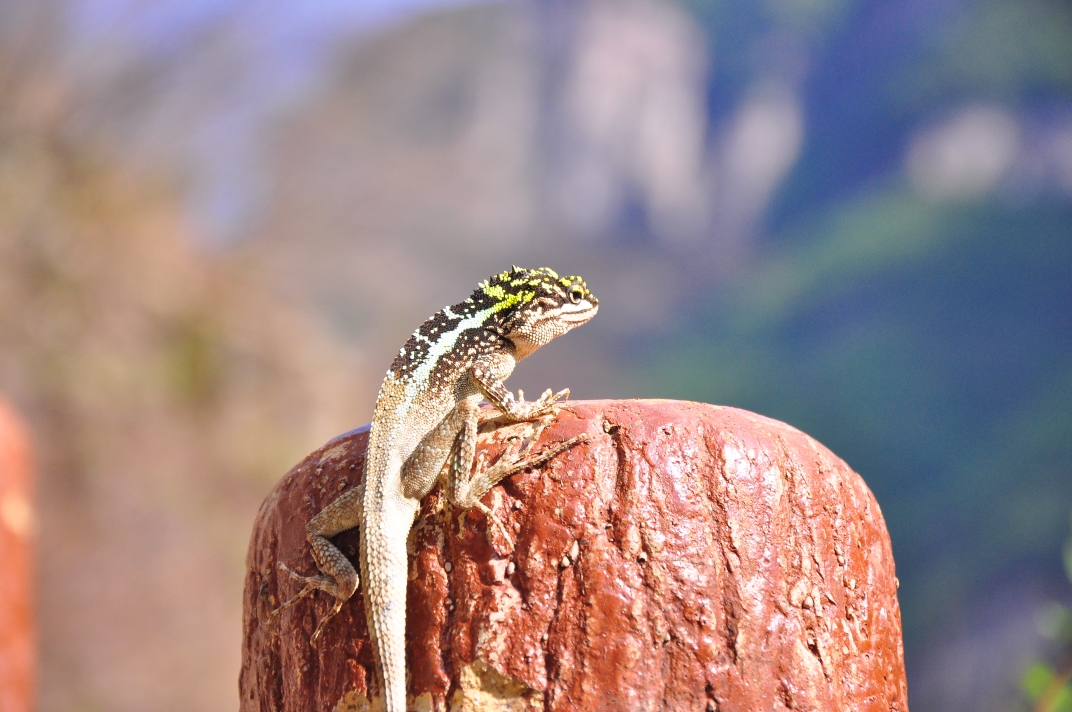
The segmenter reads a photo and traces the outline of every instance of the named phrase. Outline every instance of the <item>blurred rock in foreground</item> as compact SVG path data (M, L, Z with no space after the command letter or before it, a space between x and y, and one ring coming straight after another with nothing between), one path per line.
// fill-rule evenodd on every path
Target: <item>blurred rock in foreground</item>
M13 411L0 398L0 710L7 712L29 712L33 709L34 655L34 633L32 603L32 546L35 523L31 494L32 461L28 432Z
M897 586L890 543L879 507L861 478L816 441L787 425L737 409L674 401L584 401L571 403L541 436L542 447L586 431L593 439L559 456L541 470L513 476L484 499L515 534L513 546L477 511L459 512L448 505L439 488L425 499L412 538L407 636L410 702L416 709L687 710L821 709L907 710ZM294 468L262 505L250 543L244 605L241 710L376 710L378 687L360 596L355 596L327 627L318 648L309 646L310 634L332 603L321 593L282 615L278 637L263 629L270 610L297 591L297 583L278 570L277 560L306 573L315 570L305 540L304 523L342 491L357 485L363 471L367 429L337 437ZM518 424L481 436L481 450L497 457L508 437L528 432L532 424ZM357 531L338 537L342 550L356 561Z
M194 249L172 191L162 182L125 172L47 132L49 122L0 112L0 388L25 418L36 439L38 706L39 711L106 710L113 712L219 712L234 710L234 681L239 669L240 601L249 524L277 474L346 423L360 422L372 404L361 399L366 377L357 349L334 338L321 321L298 305L279 300L239 255L211 257Z

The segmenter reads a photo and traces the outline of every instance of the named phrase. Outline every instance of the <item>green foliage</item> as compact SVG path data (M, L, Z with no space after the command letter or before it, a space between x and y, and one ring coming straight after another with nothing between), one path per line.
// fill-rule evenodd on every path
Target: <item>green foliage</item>
M947 32L941 34L897 89L916 104L931 105L967 97L977 99L1013 100L1031 93L1072 88L1072 10L1065 4L1044 0L987 0L973 4L972 11L964 13Z
M905 184L903 164L912 137L954 108L984 103L1023 118L1024 141L1031 141L1032 121L1049 117L1072 98L1072 6L1062 0L979 0L910 4L776 0L757 3L705 2L685 2L707 29L713 51L711 102L716 117L765 72L779 73L778 51L800 51L810 61L800 85L807 125L802 152L774 203L765 251L733 281L699 297L639 364L648 392L745 407L794 424L825 443L863 474L882 505L897 557L907 657L914 657L959 619L988 583L1025 565L1051 576L1065 537L1072 487L1072 204L1058 192L1011 198L999 190L969 201L928 201ZM1072 544L1064 544L1064 566L1072 573Z
M221 361L221 337L216 333L211 319L203 316L194 316L175 325L169 347L166 351L171 385L179 399L192 404L203 404L218 393L225 368Z
M1042 663L1035 663L1025 671L1021 683L1024 693L1035 706L1036 712L1072 712L1072 688L1065 682L1058 679L1055 672L1048 666Z
M1057 662L1037 660L1030 664L1021 677L1021 688L1036 712L1072 712L1072 685L1069 681L1072 676L1072 611L1067 606L1052 601L1039 612L1037 619L1039 633L1048 640L1058 644L1060 651ZM1069 564L1069 554L1072 550L1072 535L1066 541L1063 549L1068 579L1072 584L1072 568Z

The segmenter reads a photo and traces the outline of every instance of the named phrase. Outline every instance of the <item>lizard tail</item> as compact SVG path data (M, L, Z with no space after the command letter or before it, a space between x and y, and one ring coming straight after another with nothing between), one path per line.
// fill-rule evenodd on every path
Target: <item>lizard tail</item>
M406 712L406 652L405 641L406 619L406 597L408 581L406 537L408 530L393 535L382 527L366 527L366 535L361 538L365 561L377 561L375 566L365 566L366 575L364 575L366 615L374 651L383 677L385 712Z

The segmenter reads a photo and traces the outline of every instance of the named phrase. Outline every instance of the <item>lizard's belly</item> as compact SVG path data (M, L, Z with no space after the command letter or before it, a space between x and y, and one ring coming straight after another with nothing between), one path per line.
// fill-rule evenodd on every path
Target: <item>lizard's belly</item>
M408 565L407 540L420 504L418 499L404 497L398 487L389 487L387 492L366 494L361 529L360 545L364 588L367 601L374 606L388 607L399 606L404 610Z

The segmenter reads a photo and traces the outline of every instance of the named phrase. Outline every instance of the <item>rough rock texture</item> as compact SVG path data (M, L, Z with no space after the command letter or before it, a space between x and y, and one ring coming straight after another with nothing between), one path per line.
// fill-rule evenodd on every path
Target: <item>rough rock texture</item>
M32 541L34 524L31 494L31 456L28 434L21 422L4 402L0 399L0 709L4 712L29 712L33 707L34 647L32 600Z
M880 509L861 478L819 443L785 424L732 408L671 401L594 401L570 403L536 447L588 431L592 440L561 455L540 471L515 475L483 499L516 534L513 547L479 511L455 512L436 489L425 501L411 539L407 648L412 709L491 710L907 710L906 689L893 557ZM342 491L358 484L367 432L359 429L327 444L296 467L267 498L257 518L248 554L241 691L242 711L356 711L380 707L360 595L347 603L314 649L308 638L331 601L320 592L281 615L278 636L263 629L268 612L300 587L276 568L277 559L309 574L315 570L304 539L304 523ZM482 450L494 459L508 438L532 428L522 423L482 436ZM356 561L356 531L338 536L342 549Z

